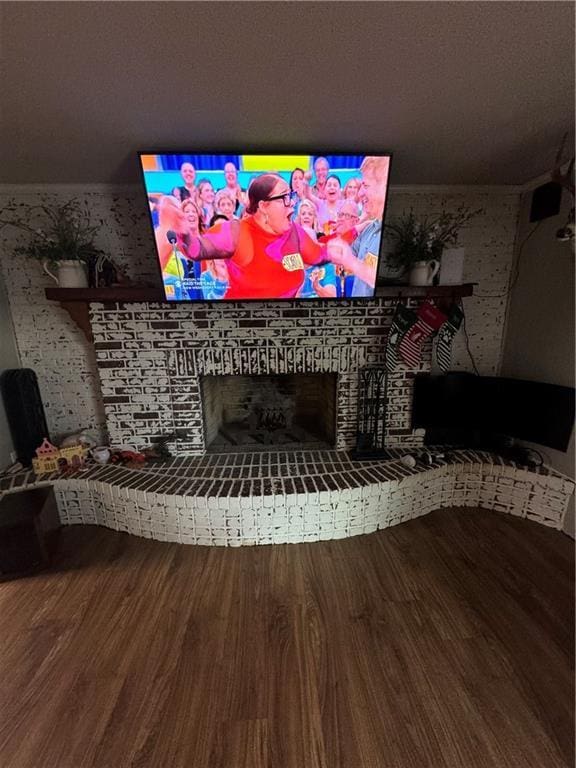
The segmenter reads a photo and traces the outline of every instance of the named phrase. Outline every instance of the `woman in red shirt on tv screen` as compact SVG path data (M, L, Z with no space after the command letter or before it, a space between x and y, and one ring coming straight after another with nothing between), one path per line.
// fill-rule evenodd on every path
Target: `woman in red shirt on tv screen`
M254 178L248 190L248 204L245 217L239 221L220 221L204 234L190 239L187 255L190 260L226 259L229 277L229 285L224 298L237 300L250 299L286 299L295 298L305 279L305 268L330 261L338 264L343 250L343 243L338 237L323 244L314 242L302 227L293 221L294 205L289 186L285 180L277 174L266 173ZM345 233L344 242L351 242L357 233Z

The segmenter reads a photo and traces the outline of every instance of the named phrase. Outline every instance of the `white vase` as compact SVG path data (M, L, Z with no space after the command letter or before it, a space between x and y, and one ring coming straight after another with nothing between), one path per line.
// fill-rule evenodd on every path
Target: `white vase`
M76 260L62 260L57 263L56 275L48 268L48 263L44 261L43 266L44 271L62 288L83 288L88 287L87 273L83 262Z
M92 449L91 453L93 458L96 463L102 464L106 464L110 460L111 454L110 449L105 446L100 446Z
M463 281L465 249L461 247L455 248L445 249L442 254L441 261L441 267L439 281L439 285L461 285Z
M419 261L412 264L409 274L409 285L414 286L428 286L433 284L433 279L438 272L441 264L435 260L430 261Z

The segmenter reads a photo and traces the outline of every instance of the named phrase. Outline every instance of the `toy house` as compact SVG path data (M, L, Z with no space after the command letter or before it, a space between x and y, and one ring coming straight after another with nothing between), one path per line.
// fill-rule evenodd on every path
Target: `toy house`
M75 445L60 449L50 443L48 439L44 438L43 442L36 450L37 457L32 460L34 470L37 474L53 472L81 466L84 462L86 457L86 449L80 445Z

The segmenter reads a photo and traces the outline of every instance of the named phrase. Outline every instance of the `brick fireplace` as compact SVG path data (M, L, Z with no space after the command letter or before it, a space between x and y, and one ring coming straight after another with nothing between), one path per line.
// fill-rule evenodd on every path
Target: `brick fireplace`
M396 299L382 298L358 303L342 302L337 305L319 303L254 303L215 305L173 305L149 303L91 304L91 323L109 435L112 445L146 447L156 436L175 434L171 449L178 456L204 455L225 424L246 419L246 381L251 377L259 390L275 381L289 398L306 389L310 403L298 402L297 427L311 421L319 399L331 398L315 438L342 450L354 448L356 437L359 369L383 364L386 337L394 311ZM401 367L389 378L388 445L408 447L421 444L421 438L410 430L412 383L415 372ZM214 377L223 377L218 397L237 391L245 400L226 409L215 401ZM430 370L431 344L425 346L419 370ZM313 394L316 385L322 386L323 395ZM301 443L297 428L294 443ZM331 434L327 427L329 421L334 426ZM416 306L417 300L409 299L409 305ZM295 376L304 376L297 385Z

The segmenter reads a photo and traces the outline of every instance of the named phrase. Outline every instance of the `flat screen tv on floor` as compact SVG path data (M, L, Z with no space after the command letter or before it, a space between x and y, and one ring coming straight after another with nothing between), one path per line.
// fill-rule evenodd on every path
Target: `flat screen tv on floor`
M173 302L271 300L366 299L374 296L381 246L381 236L386 206L391 155L387 153L359 154L269 154L163 153L139 152L139 157L148 203L159 269L166 300Z
M467 373L450 373L445 375L420 374L415 377L413 404L412 427L426 429L425 442L429 445L447 445L490 450L505 448L511 439L523 440L563 451L567 450L574 424L575 408L575 388L544 383L500 377L478 376Z

